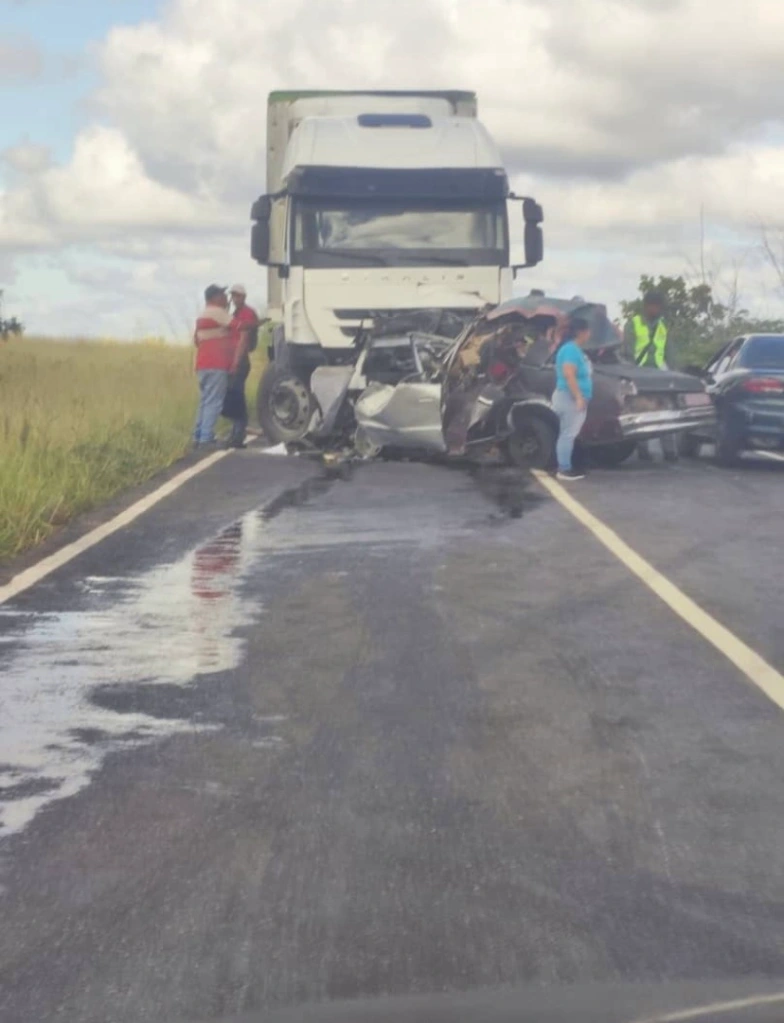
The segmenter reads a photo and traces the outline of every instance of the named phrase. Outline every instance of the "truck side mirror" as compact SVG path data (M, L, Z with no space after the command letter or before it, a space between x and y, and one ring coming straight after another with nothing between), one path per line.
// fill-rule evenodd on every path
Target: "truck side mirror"
M262 265L268 265L270 257L270 222L272 205L269 196L262 196L254 202L251 211L251 218L254 222L251 232L251 257L258 263Z
M507 201L507 220L509 239L509 266L515 270L535 266L543 260L543 235L541 225L543 218L542 206L531 198L512 196Z
M543 260L544 253L543 236L541 225L544 218L541 205L530 198L524 198L523 203L524 235L525 267L531 267L537 265Z

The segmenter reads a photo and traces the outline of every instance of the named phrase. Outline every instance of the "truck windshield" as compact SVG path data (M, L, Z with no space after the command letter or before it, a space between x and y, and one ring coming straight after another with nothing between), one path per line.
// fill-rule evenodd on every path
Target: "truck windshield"
M296 202L293 221L292 264L308 267L324 267L370 265L404 266L414 264L449 265L505 265L506 258L505 206L501 204L414 204L409 200L336 201L320 199L301 199Z

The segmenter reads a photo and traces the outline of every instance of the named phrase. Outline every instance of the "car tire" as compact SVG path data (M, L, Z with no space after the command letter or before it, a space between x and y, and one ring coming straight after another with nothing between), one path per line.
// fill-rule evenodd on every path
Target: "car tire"
M538 416L529 415L519 419L512 434L505 443L505 453L508 460L514 465L521 468L548 469L554 462L556 435L555 429Z
M726 417L722 417L719 421L717 430L715 456L716 463L724 467L732 467L738 465L741 448L740 440L727 421Z
M293 443L306 437L313 416L315 405L314 398L306 383L287 369L279 369L273 362L264 371L257 394L257 414L260 425L266 437L274 443Z
M680 455L685 458L695 458L699 456L703 443L703 439L692 433L682 433L678 440L678 450Z
M589 449L589 456L592 463L601 468L615 468L630 458L636 449L637 445L636 441L628 440Z

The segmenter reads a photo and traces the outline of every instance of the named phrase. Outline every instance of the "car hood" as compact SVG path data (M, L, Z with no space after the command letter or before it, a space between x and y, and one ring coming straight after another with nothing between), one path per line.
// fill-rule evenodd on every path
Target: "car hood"
M691 393L704 391L704 385L702 381L691 375L671 370L661 370L645 367L640 367L630 363L619 363L615 364L594 364L594 373L619 380L623 379L633 381L639 390L648 393L658 393L671 391Z

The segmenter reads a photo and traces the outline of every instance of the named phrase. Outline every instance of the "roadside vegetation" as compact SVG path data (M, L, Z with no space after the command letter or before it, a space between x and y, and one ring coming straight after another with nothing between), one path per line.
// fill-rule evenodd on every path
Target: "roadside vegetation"
M633 300L620 302L622 314L619 326L629 317L642 312L643 296L650 290L657 290L665 297L665 316L671 336L672 350L670 358L676 368L691 364L702 365L726 343L739 335L754 333L784 333L784 320L757 317L743 307L736 280L727 291L724 301L718 301L711 284L704 281L691 283L682 276L654 276L644 275L640 278L638 294Z
M192 368L192 347L165 344L76 342L19 338L0 345L0 559L6 559L33 546L78 513L93 507L128 487L143 482L184 455L188 447L197 398L197 383ZM254 393L262 359L260 346L248 386L249 396Z

